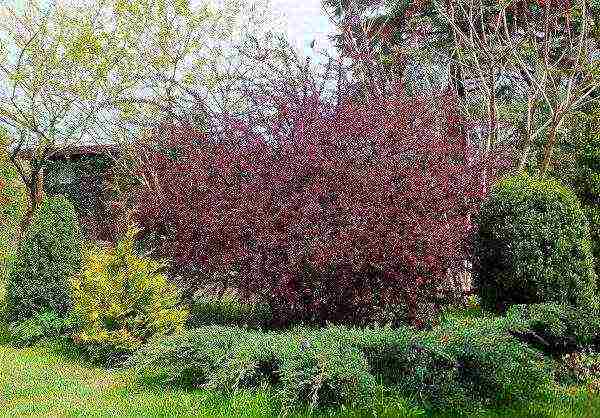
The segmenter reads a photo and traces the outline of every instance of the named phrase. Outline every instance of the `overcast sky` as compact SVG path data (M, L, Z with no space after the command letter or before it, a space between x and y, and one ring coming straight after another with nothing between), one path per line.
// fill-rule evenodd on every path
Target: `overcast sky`
M327 34L333 30L328 18L322 10L320 0L272 0L274 9L283 14L287 23L289 35L305 53L309 53L310 49L310 43L313 39L317 39L317 49L328 48L330 43L327 39Z
M271 10L275 16L273 25L268 29L289 34L288 38L303 54L313 57L313 63L318 60L315 51L310 48L311 41L316 39L316 50L332 50L331 43L326 36L334 29L321 6L321 0L269 0L271 4ZM42 8L55 4L74 4L87 3L87 0L38 0ZM19 7L25 5L25 0L0 0L0 6L6 5ZM207 3L219 4L223 0L190 0L192 6L198 6ZM250 5L253 0L238 0L244 5ZM255 0L261 3L265 0Z
M331 44L327 38L327 34L332 31L332 26L328 18L322 10L321 5L321 0L270 0L272 8L276 15L281 15L287 27L287 31L291 40L306 54L311 55L310 42L316 38L317 49L327 49L331 48ZM24 4L23 0L0 0L2 4L15 5ZM206 2L218 3L220 0L192 0L192 4L197 5ZM40 0L41 5L54 3L54 0ZM77 3L79 0L57 0L63 3Z

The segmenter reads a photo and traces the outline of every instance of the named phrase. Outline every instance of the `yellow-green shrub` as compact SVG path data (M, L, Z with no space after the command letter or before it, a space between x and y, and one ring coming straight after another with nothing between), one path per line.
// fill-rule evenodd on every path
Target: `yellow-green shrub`
M156 334L165 334L181 331L188 316L188 311L180 306L180 294L161 272L166 264L151 259L137 256L133 249L135 235L137 231L132 229L126 235L114 248L89 248L84 251L82 273L72 279L73 299L73 315L80 323L81 331L75 335L75 341L81 343L93 360L110 363L117 362L141 346L147 339Z

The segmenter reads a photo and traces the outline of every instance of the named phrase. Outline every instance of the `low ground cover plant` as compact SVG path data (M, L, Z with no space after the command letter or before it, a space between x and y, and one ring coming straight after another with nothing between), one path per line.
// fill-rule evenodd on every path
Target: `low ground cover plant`
M128 363L144 381L218 389L226 392L252 388L271 387L289 411L307 405L312 408L325 409L333 405L350 405L368 408L378 381L389 390L418 401L425 409L468 413L518 402L529 402L542 396L554 384L553 363L534 347L520 340L510 332L512 324L507 318L468 318L421 332L408 328L393 329L389 327L351 328L340 326L313 328L298 327L287 331L260 331L231 326L214 326L200 327L177 335L156 338L135 354Z
M28 414L60 416L67 415L156 416L246 417L267 416L274 417L283 415L280 401L276 394L266 389L252 390L239 389L235 394L218 390L190 390L183 388L165 388L141 387L132 381L128 371L119 369L105 370L62 355L52 343L24 349L16 349L9 346L0 346L0 390L4 393L17 393L21 396L0 399L0 408L7 415L23 415L26 410ZM594 416L600 405L600 397L584 385L566 386L555 394L549 394L538 401L482 412L472 418L539 416L551 414L556 416L583 417ZM458 415L450 412L436 414L426 410L416 402L378 384L373 400L374 406L368 409L339 408L315 411L312 415L307 407L292 415L298 417L320 416L341 417L362 417L375 415L381 417L423 417L442 418ZM36 396L41 393L47 396Z
M469 395L469 402L483 407L514 402L527 402L538 396L549 387L552 381L552 373L551 364L540 351L517 339L508 331L508 327L504 318L477 318L454 323L434 329L429 335L432 340L457 362L459 371L457 379Z

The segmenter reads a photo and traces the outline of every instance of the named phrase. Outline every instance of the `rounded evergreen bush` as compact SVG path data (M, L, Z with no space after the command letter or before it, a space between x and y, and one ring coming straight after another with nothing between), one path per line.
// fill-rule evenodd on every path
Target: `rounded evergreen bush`
M31 223L17 249L17 253L8 271L7 292L7 318L9 322L20 322L44 311L50 311L64 317L71 306L70 289L70 278L81 268L81 235L74 207L65 197L58 196L45 199L36 212Z
M475 279L484 309L502 309L505 305L550 302L561 302L576 306L590 306L596 304L597 278L594 272L588 223L575 194L555 180L533 178L526 174L504 178L494 187L489 198L483 205L477 220L479 228L476 245L477 258Z

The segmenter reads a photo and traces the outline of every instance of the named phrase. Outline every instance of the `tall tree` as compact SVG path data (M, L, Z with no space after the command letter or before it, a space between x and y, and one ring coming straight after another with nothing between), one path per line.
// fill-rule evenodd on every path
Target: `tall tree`
M596 47L593 40L594 23L588 1L584 0L572 3L564 2L550 2L512 1L498 5L494 2L461 1L438 3L438 11L453 32L452 48L456 63L482 91L488 120L487 143L497 138L499 122L501 118L499 106L503 94L508 90L513 94L504 95L525 104L517 109L517 113L505 114L507 122L515 118L519 123L513 125L520 130L522 147L518 166L523 169L535 140L545 134L544 148L538 169L539 175L544 175L548 169L559 130L566 116L592 100L600 85L598 74L598 61L594 59L593 52Z
M268 25L267 16L258 12L243 14L249 9L262 10L258 0L246 6L235 0L226 0L217 7L204 3L193 8L188 0L88 0L66 4L55 4L42 9L37 0L27 0L20 6L3 5L0 34L0 125L7 129L11 158L29 192L29 208L23 222L23 229L27 226L41 199L41 176L47 161L63 148L84 142L114 142L125 145L147 134L149 130L165 122L205 125L214 110L235 107L234 97L210 94L214 88L224 89L226 85L214 68L227 64L225 47L252 26ZM31 153L30 164L26 164L19 158L25 148ZM212 100L208 98L226 97L228 101Z
M44 11L35 0L27 0L21 9L6 6L2 8L0 51L0 124L7 132L10 157L28 191L28 208L21 228L26 228L41 200L42 175L45 164L52 155L61 149L82 141L100 106L103 98L99 86L108 76L108 71L119 60L119 56L103 54L103 39L93 34L97 16L89 11L56 7ZM30 153L30 163L26 165L20 157L26 148Z
M377 65L383 67L389 83L392 79L400 80L404 78L410 61L409 57L420 52L414 48L416 44L423 42L422 37L423 32L422 19L430 13L431 8L422 2L410 0L395 1L387 0L323 0L323 7L338 30L331 37L341 54L349 56L372 55ZM370 68L355 68L355 73L360 77L370 77Z

